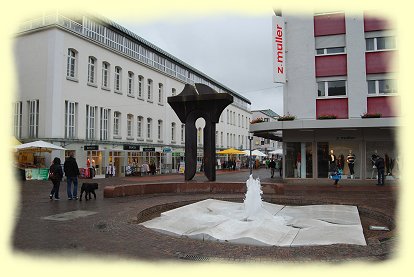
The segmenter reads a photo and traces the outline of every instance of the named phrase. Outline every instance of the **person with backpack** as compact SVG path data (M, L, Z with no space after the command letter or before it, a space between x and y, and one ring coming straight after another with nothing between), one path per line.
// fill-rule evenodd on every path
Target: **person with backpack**
M49 169L49 179L52 181L53 187L50 193L49 197L52 201L53 196L55 200L60 200L59 196L59 192L60 182L61 181L63 177L63 173L61 165L61 161L59 157L55 157L52 164Z

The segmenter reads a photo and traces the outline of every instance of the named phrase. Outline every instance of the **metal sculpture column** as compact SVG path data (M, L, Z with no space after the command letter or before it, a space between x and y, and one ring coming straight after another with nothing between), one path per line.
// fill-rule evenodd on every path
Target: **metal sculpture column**
M204 172L209 181L216 181L215 153L216 151L216 123L218 123L221 113L227 106L233 102L233 96L227 93L218 93L211 88L203 84L196 83L194 88L192 85L186 84L183 90L179 95L168 97L168 102L179 118L185 125L185 180L192 180L196 172L197 156L197 131L195 125L196 120L201 117L205 119L204 136Z

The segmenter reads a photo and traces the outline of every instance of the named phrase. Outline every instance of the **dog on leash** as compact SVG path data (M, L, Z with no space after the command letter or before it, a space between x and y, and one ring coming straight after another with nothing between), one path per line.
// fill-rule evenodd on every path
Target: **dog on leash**
M82 201L82 195L85 191L85 200L88 200L88 195L90 200L91 198L91 194L93 194L95 199L96 199L96 195L95 190L98 189L98 183L83 183L81 187L81 191L80 195L79 200Z

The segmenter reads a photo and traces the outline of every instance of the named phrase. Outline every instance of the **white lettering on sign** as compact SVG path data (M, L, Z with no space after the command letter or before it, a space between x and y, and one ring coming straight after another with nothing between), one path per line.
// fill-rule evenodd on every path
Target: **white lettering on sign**
M285 55L285 27L283 18L279 16L273 16L272 28L273 44L272 46L273 50L273 60L274 68L273 72L274 78L274 82L279 83L286 83Z

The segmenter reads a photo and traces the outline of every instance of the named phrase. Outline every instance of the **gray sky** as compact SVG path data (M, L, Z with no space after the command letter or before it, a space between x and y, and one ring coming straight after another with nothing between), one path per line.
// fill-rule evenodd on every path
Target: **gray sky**
M273 10L269 10L268 14L257 16L222 14L195 18L171 19L142 23L135 22L131 20L119 19L113 19L117 23L199 70L250 100L252 110L269 108L283 116L283 94L280 84L273 83L272 74L272 43L271 27Z

